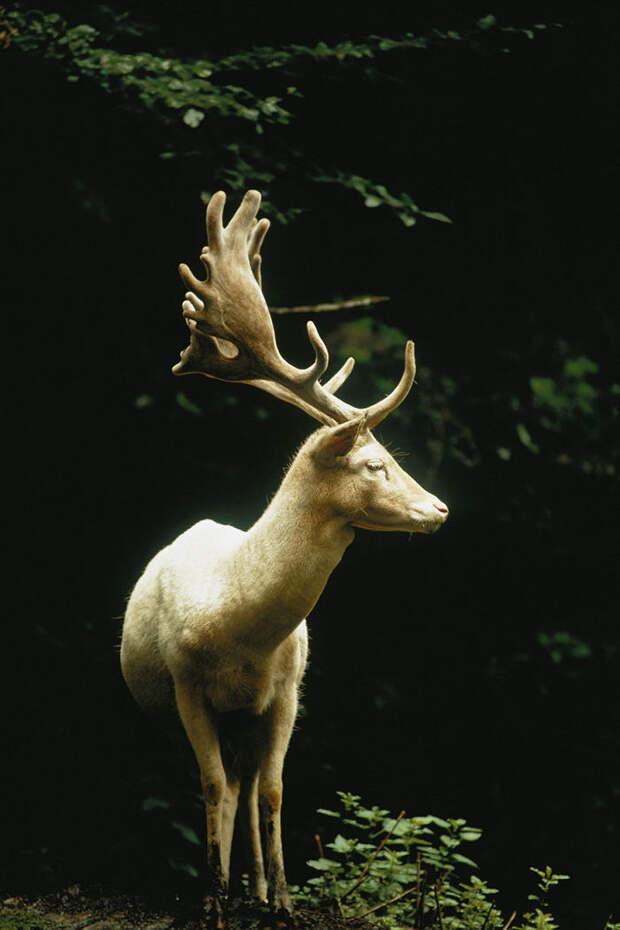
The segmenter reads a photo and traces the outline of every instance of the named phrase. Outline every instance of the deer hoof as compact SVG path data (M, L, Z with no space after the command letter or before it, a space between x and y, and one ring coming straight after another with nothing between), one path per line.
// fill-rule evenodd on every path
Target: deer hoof
M206 897L204 903L204 922L205 930L226 930L227 925L224 907L222 900L216 897Z

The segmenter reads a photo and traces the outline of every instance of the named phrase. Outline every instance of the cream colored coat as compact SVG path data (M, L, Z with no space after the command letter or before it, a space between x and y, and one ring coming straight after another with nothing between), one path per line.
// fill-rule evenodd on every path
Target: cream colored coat
M257 897L290 909L284 869L280 828L283 763L297 712L297 697L308 655L306 619L354 535L354 526L386 531L433 532L447 518L447 508L406 474L358 419L316 431L301 448L265 513L247 533L206 519L194 525L152 559L130 597L124 623L121 653L122 672L133 696L145 709L178 714L197 757L206 804L208 880L207 905L218 925L223 926L223 902L227 888L233 827L237 810L249 857L250 891ZM264 823L266 875L259 826L259 797Z

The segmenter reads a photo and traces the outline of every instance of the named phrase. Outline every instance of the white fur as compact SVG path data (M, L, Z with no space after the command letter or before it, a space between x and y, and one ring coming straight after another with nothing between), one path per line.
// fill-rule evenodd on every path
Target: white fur
M180 718L198 759L207 815L208 898L217 911L227 886L233 825L237 808L250 853L250 892L279 906L290 907L284 872L280 833L283 763L297 711L297 697L307 658L306 618L354 535L353 525L375 530L432 531L444 521L448 511L401 469L369 432L359 433L359 422L316 431L302 447L266 511L248 533L207 520L197 523L152 559L130 597L124 623L121 656L124 677L135 699L146 709L171 713ZM258 796L265 823L266 880L258 824Z

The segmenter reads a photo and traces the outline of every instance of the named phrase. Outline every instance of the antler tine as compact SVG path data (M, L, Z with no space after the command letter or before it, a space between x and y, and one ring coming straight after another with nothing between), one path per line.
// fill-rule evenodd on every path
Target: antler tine
M414 382L416 368L414 343L410 340L406 343L404 369L399 382L389 395L367 408L357 408L334 396L335 392L347 378L353 368L354 360L349 358L342 367L325 385L321 385L318 380L327 368L328 358L327 350L313 323L308 321L307 329L316 354L314 365L298 374L297 385L311 396L314 406L326 412L337 422L360 416L366 417L366 425L369 430L375 427L403 402L409 393Z
M224 231L223 224L223 212L226 201L226 194L222 191L218 191L209 200L206 211L206 223L207 241L211 250L217 250L222 248Z
M382 400L367 408L368 422L368 429L374 428L406 398L414 382L416 370L415 355L415 347L413 341L409 340L406 345L405 352L404 370L399 382L390 394Z
M270 220L263 218L255 223L249 235L248 242L248 254L253 274L256 279L259 286L262 291L262 272L261 274L262 259L260 252L266 234L270 227Z
M239 206L224 229L225 240L232 240L232 246L250 258L249 249L249 240L253 230L257 225L256 218L261 202L261 196L259 192L254 190L248 190Z
M178 268L181 277L184 283L190 292L199 291L206 282L201 281L195 276L191 270L185 263L181 263ZM209 267L205 262L208 274Z
M261 218L260 220L253 223L248 235L248 253L251 261L254 256L259 253L266 235L270 227L270 221L266 218Z
M335 394L350 375L355 364L355 360L353 357L349 357L341 367L323 386L324 389L330 393Z
M319 334L315 325L312 321L308 321L306 325L308 335L315 353L315 361L309 368L296 372L295 377L295 381L300 385L305 384L311 384L317 382L326 371L329 364L329 354L326 346Z

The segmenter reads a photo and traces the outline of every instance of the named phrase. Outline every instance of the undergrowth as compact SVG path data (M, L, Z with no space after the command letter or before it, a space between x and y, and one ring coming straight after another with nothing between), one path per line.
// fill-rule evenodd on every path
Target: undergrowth
M292 886L292 897L297 906L332 907L344 918L367 917L379 926L405 930L548 930L559 928L548 905L549 891L569 876L555 873L550 866L530 869L536 877L536 890L528 896L528 905L524 913L504 915L494 901L497 891L478 875L478 865L468 854L470 844L480 839L481 831L462 820L431 816L406 817L403 810L396 818L380 807L366 807L359 796L339 791L340 810L318 810L332 821L335 836L324 845L317 835L319 857L308 862L314 873L303 886ZM605 930L619 930L620 924L608 923Z
M339 791L339 810L318 809L332 828L329 842L316 835L318 858L307 861L313 873L303 884L288 886L296 909L333 913L339 926L363 917L371 924L393 930L561 930L548 901L553 888L570 877L556 872L550 866L530 868L534 886L522 909L504 913L497 902L498 890L480 876L477 862L469 855L471 845L481 839L482 831L460 818L443 818L431 815L406 817L403 810L396 816L377 806L367 807L358 795ZM148 797L141 808L161 823L157 841L163 844L169 868L183 873L190 883L201 879L202 841L187 821L187 813L163 797ZM620 930L620 923L610 916L603 926L594 926L590 930ZM203 810L198 794L192 796L192 804ZM247 892L247 875L242 878Z

